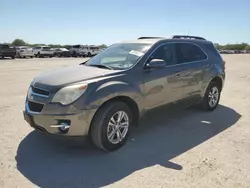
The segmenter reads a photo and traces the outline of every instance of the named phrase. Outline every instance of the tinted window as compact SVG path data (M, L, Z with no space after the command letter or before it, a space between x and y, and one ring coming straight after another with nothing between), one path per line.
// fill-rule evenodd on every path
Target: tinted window
M9 48L9 46L4 44L2 44L1 43L0 48Z
M198 61L207 59L207 57L205 53L197 46L193 44L187 43L177 43L176 46L178 59L178 63L184 63Z
M207 44L203 45L205 46L207 50L208 50L214 55L220 58L221 58L221 55L220 54L213 44Z
M157 49L156 50L151 57L150 60L155 59L162 59L166 62L166 66L172 65L175 64L174 51L174 44L169 44L161 46Z

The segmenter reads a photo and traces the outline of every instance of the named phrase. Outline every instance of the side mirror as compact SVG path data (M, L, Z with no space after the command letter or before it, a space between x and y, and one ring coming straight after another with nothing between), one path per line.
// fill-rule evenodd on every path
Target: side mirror
M146 68L149 69L156 69L165 68L166 64L164 60L162 59L153 59L148 63L146 64Z

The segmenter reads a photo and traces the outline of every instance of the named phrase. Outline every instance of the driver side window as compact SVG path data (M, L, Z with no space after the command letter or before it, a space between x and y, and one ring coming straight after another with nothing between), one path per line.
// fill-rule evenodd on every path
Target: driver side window
M158 47L151 57L150 60L155 59L161 59L165 61L167 67L168 66L173 65L175 64L174 45L175 44L167 44L165 45L161 45L163 46Z

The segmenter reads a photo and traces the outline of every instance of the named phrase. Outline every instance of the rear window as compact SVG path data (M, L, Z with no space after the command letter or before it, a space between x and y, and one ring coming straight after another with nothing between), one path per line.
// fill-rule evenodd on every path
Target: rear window
M178 61L179 64L184 63L199 61L205 60L207 59L207 55L205 54L201 48L196 45L189 43L177 43L176 46L177 51Z
M204 44L204 47L208 50L214 55L220 58L221 58L221 56L219 52L215 47L213 44Z

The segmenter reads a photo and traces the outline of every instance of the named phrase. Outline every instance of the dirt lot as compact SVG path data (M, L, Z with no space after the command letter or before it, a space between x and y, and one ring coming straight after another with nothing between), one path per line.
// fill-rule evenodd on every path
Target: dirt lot
M126 146L117 152L107 154L97 150L87 142L80 139L65 139L54 137L50 137L34 131L23 119L22 112L24 106L25 96L30 82L35 75L44 71L80 62L84 59L40 59L0 60L0 187L4 188L21 187L42 187L46 188L79 187L132 187L136 188L143 187L165 187L178 188L195 187L199 188L216 187L235 188L250 187L250 101L250 55L223 55L226 62L227 75L225 87L223 91L220 105L218 109L211 113L202 112L196 109L161 109L150 114L142 122L140 127L134 130L130 140Z

